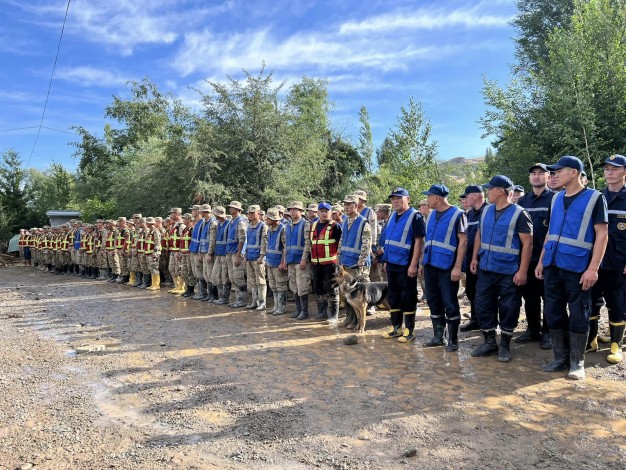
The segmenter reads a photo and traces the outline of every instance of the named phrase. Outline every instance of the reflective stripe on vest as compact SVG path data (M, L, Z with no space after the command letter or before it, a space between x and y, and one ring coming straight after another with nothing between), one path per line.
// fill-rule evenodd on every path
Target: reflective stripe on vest
M153 234L156 229L152 229L148 234L144 235L144 248L143 250L144 254L151 254L154 252L155 244L154 238Z
M482 227L484 227L484 223L487 213L493 212L494 221L495 221L495 205L489 206L490 209L493 207L493 210L486 210L481 214L481 249L487 250L500 253L504 253L514 255L519 255L520 251L519 247L513 247L513 243L517 221L523 209L519 206L513 203L514 211L508 226L505 246L499 246L484 242L485 239ZM494 222L494 229L496 224L498 222ZM493 240L491 236L490 241Z
M230 220L226 220L222 222L218 222L218 226L216 235L216 239L215 256L225 256L226 254L227 237L229 224L230 224Z
M170 242L169 249L171 251L180 251L179 242L180 237L178 233L178 230L180 223L176 223L176 224L172 229L170 233L170 239L169 237Z
M405 224L401 235L399 240L396 240L389 237L385 240L385 244L391 246L396 246L406 250L410 250L413 240L408 240L408 235L412 225L414 217L416 216L417 210L412 208L408 210L411 211L409 216ZM394 222L392 226L391 235L393 235L396 223ZM393 212L390 219L391 221L396 212ZM388 229L390 224L388 222Z
M191 238L191 229L187 226L183 231L183 232L180 238L181 243L180 244L180 252L186 254L190 252L189 249L190 242Z
M126 229L121 229L123 230L118 231L118 234L116 240L115 248L119 250L123 250L124 249L125 239Z
M201 219L195 222L193 228L191 232L191 239L189 247L189 251L194 254L199 252L200 242L200 233L205 225L205 221L202 217Z
M247 241L247 247L246 256L248 260L255 260L259 259L260 255L261 237L261 231L265 224L264 222L259 222L256 227L252 228L252 227L248 225L246 237Z
M268 242L267 251L265 259L268 266L275 268L279 266L282 260L283 248L281 241L281 235L285 229L284 224L280 224L276 230L268 229Z
M305 243L304 236L304 231L305 221L302 217L299 222L295 224L289 222L286 226L286 263L291 264L300 263L302 258Z
M210 240L209 239L210 227L215 219L211 218L208 220L205 219L200 231L199 238L199 250L198 248L199 253L208 253L209 245Z
M565 217L563 217L563 223L561 226L558 234L554 233L548 233L547 241L554 241L558 243L591 250L594 242L585 241L585 236L591 222L591 218L594 206L601 193L593 190L586 190L589 191L593 191L589 198L582 216L582 225L580 220L576 220L576 224L579 226L578 233L576 238L563 237L561 234L564 227ZM556 196L552 199L551 214L557 199L557 198ZM561 192L556 195L560 197L560 203L562 203L563 193ZM570 210L576 202L576 199L570 206ZM550 224L552 227L552 218Z
M230 221L227 232L226 254L233 254L237 252L239 243L238 237L237 233L239 224L242 222L246 223L246 218L240 215Z
M437 212L430 215L427 222L423 265L430 265L442 269L450 269L454 262L454 257L458 244L457 234L455 230L456 224L459 218L463 213L459 208L451 207L437 219Z
M358 215L349 228L349 219L346 219L343 224L342 230L341 247L339 257L339 264L349 267L357 266L360 257L362 245L362 236L363 230L368 221L360 215Z
M516 204L510 204L497 220L495 205L488 205L481 215L480 231L481 239L479 266L480 269L501 274L513 274L518 270L521 243L516 228L518 220L524 209Z
M337 260L337 254L338 244L336 239L331 237L331 233L333 232L334 222L332 220L327 222L325 227L322 229L321 238L318 238L317 227L320 222L318 221L314 222L310 230L311 250L311 261L315 264L335 264Z

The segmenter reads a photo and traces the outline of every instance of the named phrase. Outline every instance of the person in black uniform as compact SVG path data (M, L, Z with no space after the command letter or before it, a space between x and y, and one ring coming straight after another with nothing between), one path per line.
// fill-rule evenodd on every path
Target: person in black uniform
M604 176L608 186L602 192L608 203L608 242L606 251L598 272L598 282L592 287L592 313L590 319L590 330L586 352L597 351L598 318L605 299L609 314L610 350L606 360L610 363L616 364L623 361L622 344L626 319L625 309L626 289L626 173L626 158L622 155L612 155L603 162Z
M527 330L515 339L515 343L525 343L539 341L541 349L552 349L549 330L545 316L541 321L542 300L544 296L544 281L536 278L534 274L547 232L546 220L554 192L547 187L549 172L546 165L542 163L535 163L529 170L529 181L532 187L532 192L524 195L518 200L518 204L528 212L532 220L533 226L533 248L528 273L527 282L522 289L522 294L527 322Z

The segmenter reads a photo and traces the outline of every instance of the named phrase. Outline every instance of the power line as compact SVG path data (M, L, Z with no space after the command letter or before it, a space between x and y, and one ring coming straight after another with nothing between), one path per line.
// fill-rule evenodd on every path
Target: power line
M24 127L8 129L4 129L0 130L0 132L9 132L22 130L35 129L38 127L36 126L31 126L29 127Z
M68 0L64 19L57 49L54 63L45 101L40 123L34 143L34 144L25 167L28 168L31 159L37 144L40 133L42 128L48 101L51 89L51 87L56 67L65 26L69 9L71 0Z
M0 129L0 132L9 132L22 130L37 129L40 127L38 126L32 126L28 127L24 127L8 129ZM41 126L42 129L44 129L72 135L76 135L76 133L44 126Z

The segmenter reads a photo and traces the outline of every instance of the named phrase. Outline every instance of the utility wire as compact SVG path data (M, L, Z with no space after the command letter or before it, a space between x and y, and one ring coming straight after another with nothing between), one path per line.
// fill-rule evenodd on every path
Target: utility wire
M40 133L42 128L51 88L54 75L57 63L62 39L69 9L71 0L68 0L64 19L57 49L54 63L45 101L40 123L31 153L25 166L26 170L29 166L29 164L37 144Z
M0 129L0 132L9 132L22 130L37 129L38 129L38 126L32 126L28 127L24 127L8 129ZM75 132L71 132L44 126L41 126L42 129L45 129L58 132L63 133L74 135L76 134Z

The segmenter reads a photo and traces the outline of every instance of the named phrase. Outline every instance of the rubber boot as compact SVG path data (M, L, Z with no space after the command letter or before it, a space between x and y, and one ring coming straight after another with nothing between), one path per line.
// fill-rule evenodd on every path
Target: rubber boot
M86 277L86 271L85 267L81 265L80 267L79 265L79 277L84 278Z
M598 352L598 316L591 316L589 322L589 331L587 344L585 350L586 353L593 352Z
M114 273L113 274L113 269L110 269L109 272L109 277L107 280L108 283L112 283L116 282L118 276Z
M304 320L309 318L308 305L308 294L303 294L305 295L300 296L301 309L301 313L300 314L296 319L297 320Z
M199 292L191 298L194 300L201 300L205 298L207 294L207 284L205 280L203 279L197 279L199 287L198 292L199 290Z
M299 317L301 313L301 301L300 296L296 295L295 298L296 311L290 316L290 318L295 319Z
M413 314L405 313L404 316L404 323L405 327L402 336L399 337L397 341L400 343L407 343L415 340L414 330L415 326L415 318L416 314L414 312Z
M251 291L251 298L250 303L245 306L245 309L250 310L255 309L258 305L258 288L253 288Z
M98 276L98 269L97 267L93 267L92 266L91 271L90 279L92 279L96 280Z
M142 283L143 279L143 273L141 272L136 272L135 282L132 287L140 287Z
M506 363L511 361L510 344L512 336L502 332L500 344L498 350L498 354L497 361Z
M47 264L48 272L52 272L53 271L52 268L52 264Z
M267 312L270 314L274 314L278 308L278 299L279 295L278 292L273 292L273 307Z
M156 291L160 290L160 274L151 274L151 286L145 290Z
M182 276L176 276L175 280L175 284L176 286L174 290L173 294L178 295L182 294L186 292L186 285L184 280Z
M206 294L204 298L200 301L207 302L212 302L216 298L214 294L214 287L212 283L210 282L206 282Z
M538 342L541 338L541 332L533 330L528 328L525 332L516 338L514 339L515 343L522 344L533 342Z
M211 302L211 303L219 305L221 305L221 303L223 296L223 286L224 285L220 284L218 286L217 284L218 296L218 297L212 301Z
M182 297L187 298L193 298L195 286L193 286L185 285L185 290L181 295Z
M458 351L458 335L460 320L453 321L447 321L448 331L448 343L445 349L449 352L453 352Z
M272 315L277 316L285 314L286 305L287 301L287 292L278 292L278 305L276 311Z
M257 297L258 297L256 310L258 311L262 311L266 310L267 285L259 285L257 289Z
M100 281L108 279L107 278L107 271L109 271L105 268L101 268L100 270L99 268L99 275L97 279L96 280Z
M469 321L462 326L460 327L460 331L463 332L475 331L480 330L480 326L478 321L475 317L471 317Z
M124 282L125 276L122 276L121 272L117 277L116 280L117 283L120 284Z
M446 322L444 318L431 318L433 329L433 337L429 342L424 343L424 347L432 347L443 346L447 344L447 342L444 337L445 332Z
M541 366L541 370L548 372L560 372L568 370L570 366L569 342L566 336L566 331L561 329L551 329L550 331L552 347L554 355L553 360L549 363Z
M352 324L353 324L356 317L356 315L353 308L350 304L346 302L345 306L346 314L344 321L338 326L345 327L347 327Z
M483 331L484 338L485 340L483 344L471 352L471 357L483 357L492 355L498 353L498 345L496 341L496 330L486 331L488 332Z
M607 357L607 362L612 364L616 364L621 363L623 359L622 346L625 326L623 322L621 325L617 325L609 324L611 339L610 353Z
M328 317L328 307L329 303L326 297L322 297L324 298L318 298L316 302L317 306L317 315L315 316L315 320L321 321L327 319Z
M333 325L337 323L338 319L339 309L339 301L336 297L335 299L331 299L328 303L328 323Z
M233 308L241 308L246 306L247 304L245 286L244 288L240 288L237 292L237 296L238 300L233 304L232 305Z
M402 312L393 309L390 313L391 325L389 329L380 336L384 339L388 339L395 338L403 336L402 321L403 323L403 316Z
M225 304L226 305L230 303L231 288L232 286L230 282L227 283L223 285L222 294L222 300L221 304Z
M147 289L148 285L148 274L146 273L142 273L142 282L139 288L143 289Z
M550 332L545 316L544 316L542 324L542 330L540 343L540 347L541 349L545 349L547 350L552 349L552 344Z
M129 276L129 280L127 284L125 285L132 286L135 284L136 280L136 273L133 271L131 271Z
M568 374L568 378L575 380L585 380L584 359L586 346L587 344L588 334L584 333L575 333L570 331L569 334L570 356L570 368Z

